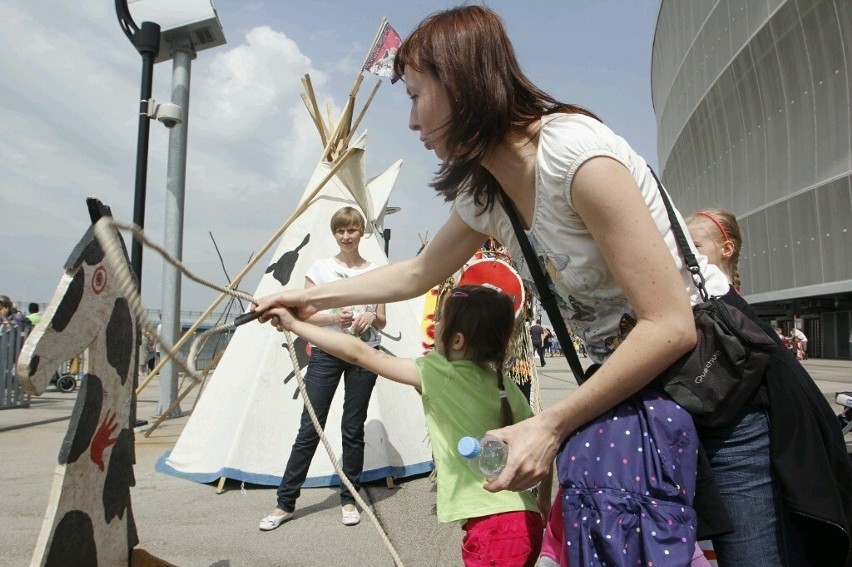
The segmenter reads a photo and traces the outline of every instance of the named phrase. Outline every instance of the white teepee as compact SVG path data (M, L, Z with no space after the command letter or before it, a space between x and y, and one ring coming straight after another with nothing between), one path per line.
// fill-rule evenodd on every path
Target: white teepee
M222 477L267 485L278 485L298 429L303 405L287 348L282 345L286 337L270 325L251 322L237 329L173 450L160 459L157 470L199 482L212 482ZM334 255L338 250L328 224L333 213L347 204L363 212L369 226L359 248L363 257L381 266L387 263L380 234L385 207L401 166L401 159L369 182L365 177L364 159L366 140L364 134L348 144L360 119L351 126L352 109L360 78L356 82L338 126L332 132L319 113L307 76L305 102L326 147L297 209L297 214L285 231L255 294L256 298L283 288L303 288L305 272L315 259ZM420 398L414 389L379 378L373 393L365 429L365 460L362 481L367 482L389 476L402 477L429 472L433 467ZM398 356L415 357L422 353L421 317L424 299L387 304L387 327L383 330L382 348ZM321 443L311 465L305 486L324 486L340 482ZM338 390L328 420L325 433L340 459L340 432L343 392ZM301 365L307 358L302 340L296 340Z

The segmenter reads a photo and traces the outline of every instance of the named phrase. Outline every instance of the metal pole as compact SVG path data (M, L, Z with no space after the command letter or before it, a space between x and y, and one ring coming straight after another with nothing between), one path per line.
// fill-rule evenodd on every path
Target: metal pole
M137 145L137 154L133 222L140 227L144 227L150 121L147 115L147 101L151 98L152 90L154 59L159 51L160 39L160 24L144 21L141 25L138 32L133 35L133 42L142 57L142 72L140 96L140 108ZM131 247L131 266L137 278L138 285L141 291L142 269L142 243L134 238Z
M182 259L182 252L187 149L191 62L197 55L188 41L184 44L173 46L172 101L182 109L182 123L171 128L169 135L165 216L164 248L177 259ZM170 264L164 263L162 281L162 339L168 344L175 344L180 337L181 326L180 315L181 277L179 270ZM162 367L159 377L159 400L156 414L161 415L172 406L178 395L177 367L171 360ZM167 417L180 417L183 413L178 405Z

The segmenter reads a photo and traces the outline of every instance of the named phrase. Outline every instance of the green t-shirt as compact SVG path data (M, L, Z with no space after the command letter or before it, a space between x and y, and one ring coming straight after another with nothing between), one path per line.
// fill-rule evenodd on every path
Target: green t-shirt
M486 431L502 427L499 392L495 374L469 361L449 361L438 352L431 352L424 357L415 359L422 386L422 400L437 472L437 520L445 523L507 512L524 510L539 511L534 498L529 491L516 492L506 491L491 493L484 489L485 479L472 471L465 460L457 451L457 443L462 436L482 437ZM528 402L513 380L507 377L504 382L515 423L532 416Z

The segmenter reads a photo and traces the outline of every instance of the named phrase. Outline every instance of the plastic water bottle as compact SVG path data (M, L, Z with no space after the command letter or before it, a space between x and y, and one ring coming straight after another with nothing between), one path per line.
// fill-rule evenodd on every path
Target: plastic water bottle
M499 439L490 435L486 435L480 439L468 436L461 438L458 443L457 448L460 455L466 459L471 469L476 473L486 478L495 478L500 474L506 463L508 451L506 445Z

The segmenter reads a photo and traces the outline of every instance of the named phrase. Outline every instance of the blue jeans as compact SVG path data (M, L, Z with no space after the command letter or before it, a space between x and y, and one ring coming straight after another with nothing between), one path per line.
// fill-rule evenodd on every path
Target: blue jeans
M307 395L319 422L324 429L333 398L342 374L345 394L341 426L342 448L342 470L356 490L360 489L360 476L363 470L364 452L364 427L371 394L377 378L376 374L335 357L313 346L304 382ZM302 412L300 427L277 492L277 505L279 509L292 512L320 440L306 408ZM341 505L355 504L355 498L341 481L340 490Z
M796 547L797 539L777 481L772 472L770 457L769 421L765 411L757 407L747 407L733 426L701 433L700 437L709 458L725 506L735 529L734 533L712 539L719 567L792 567L800 564Z

